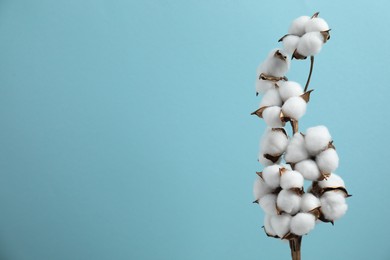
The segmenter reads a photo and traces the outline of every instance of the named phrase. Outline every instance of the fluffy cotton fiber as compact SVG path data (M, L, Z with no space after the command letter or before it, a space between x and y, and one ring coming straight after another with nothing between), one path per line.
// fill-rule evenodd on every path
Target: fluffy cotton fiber
M257 201L267 194L272 192L272 189L259 177L257 177L254 182L253 187L253 194L255 201Z
M282 41L283 45L283 49L288 55L292 55L297 47L298 43L299 43L300 37L295 35L286 35L283 39Z
M272 107L268 107L263 111L262 116L264 120L268 127L275 128L280 128L284 126L285 124L285 123L281 121L280 116L281 108L278 106L270 106Z
M266 214L264 220L264 228L266 233L271 236L276 236L276 233L272 227L271 224L270 219L271 221L271 215Z
M260 150L264 152L266 154L274 155L274 156L282 154L285 150L287 146L288 142L288 139L284 132L280 131L276 129L268 129L262 139L260 145Z
M310 17L308 16L302 16L300 17L299 17L294 20L293 21L289 28L288 33L291 34L298 36L302 36L305 32L305 28L306 24L310 19Z
M259 204L266 214L273 215L277 215L276 205L276 201L277 197L275 194L266 194L266 195L262 197L259 201Z
M283 77L285 75L289 68L290 64L290 60L287 56L287 55L283 50L279 49L273 49L269 54L265 61L260 65L258 70L262 73L264 73L269 76L279 77ZM276 55L275 55L278 51L281 55L286 57L286 59L281 59Z
M255 86L256 90L256 93L261 94L265 93L268 90L274 87L275 85L275 83L271 81L259 79L260 73L258 73L256 80Z
M314 181L319 179L321 176L320 170L319 169L317 165L314 161L310 159L307 159L300 162L295 165L295 169L300 172L305 179L308 180Z
M343 180L339 175L332 173L328 178L322 181L318 182L319 187L322 188L337 188L341 187L345 188L345 184Z
M270 220L271 225L276 234L281 238L283 237L289 232L290 228L291 216L287 214L284 214L280 215L276 215L271 217Z
M281 167L280 165L272 165L264 168L262 174L264 180L267 185L272 188L278 188L280 185L280 173L279 171Z
M316 158L317 165L321 172L326 173L330 173L334 171L338 168L339 164L339 158L337 153L335 149L331 148L329 148L317 155Z
M298 213L298 214L293 217L292 216L290 228L292 233L293 233L300 236L304 235L310 232L315 226L315 218L312 214L308 213Z
M312 56L318 54L321 50L324 43L324 39L323 35L319 32L309 32L302 36L298 44L296 51L300 54L307 57L308 56Z
M298 212L300 208L300 205L301 197L295 193L289 190L283 190L285 189L281 190L277 197L277 205L278 209L284 212L292 215Z
M305 23L305 31L306 33L311 32L316 32L327 31L329 30L329 26L325 20L323 18L317 17L318 18L313 18L309 20Z
M323 194L320 199L321 203L321 211L324 215L324 217L328 220L336 220L342 217L346 212L348 208L348 205L346 204L345 195L343 192L339 191L328 191Z
M318 198L311 193L306 193L302 195L301 200L301 211L304 212L308 212L312 210L321 206L321 204L319 198Z
M306 149L305 144L305 140L303 136L299 133L295 133L293 137L289 143L286 150L285 157L285 161L288 163L296 163L305 159L309 158L309 155Z
M300 84L296 82L292 81L282 81L276 84L280 87L278 89L280 97L281 97L282 101L285 101L292 97L294 97L302 95L304 93L302 88Z
M305 146L308 152L312 155L316 155L326 148L331 140L332 140L331 136L328 130L325 126L319 125L321 126L317 126L313 127L307 129L305 137Z
M302 188L304 183L304 179L302 175L299 172L295 171L290 171L286 170L288 171L283 172L281 177L280 178L280 186L284 189L298 188Z
M307 103L306 102L302 97L291 97L284 103L282 107L282 111L284 115L285 116L292 119L299 120L306 112Z
M261 165L266 166L268 166L274 164L274 162L273 162L270 160L264 157L264 152L262 151L260 151L258 155L258 161ZM280 162L281 159L279 159L278 162L275 163L277 163Z
M270 88L272 89L267 90L262 99L259 107L270 106L281 106L282 104L283 103L278 90L274 88Z

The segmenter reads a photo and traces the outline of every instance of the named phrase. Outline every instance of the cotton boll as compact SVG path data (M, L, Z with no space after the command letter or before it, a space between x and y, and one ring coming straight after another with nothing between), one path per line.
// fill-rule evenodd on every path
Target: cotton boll
M277 236L276 232L274 230L271 225L271 221L270 221L272 216L267 214L266 213L264 220L264 225L265 233L266 231L267 235L272 236Z
M343 180L339 175L333 173L326 179L318 182L319 187L323 189L326 188L338 188L340 187L345 188L345 184Z
M281 190L277 197L276 206L277 204L278 209L284 212L292 215L298 212L300 208L300 205L301 197L295 193L289 190L283 190L285 189Z
M282 104L283 103L278 90L274 88L270 88L270 89L266 91L262 99L259 107L270 106L281 106Z
M298 36L302 36L305 32L305 28L306 24L311 18L308 16L303 16L299 17L294 20L293 21L288 31L289 34L293 34Z
M277 235L278 236L281 238L283 237L289 232L290 228L291 216L287 214L281 214L283 215L279 215L271 216L270 221L271 226Z
M324 36L319 32L310 32L308 33L307 33L301 37L296 50L299 54L307 57L308 56L313 56L319 53L321 50L324 43Z
M338 168L339 164L339 158L337 153L335 149L331 148L329 148L317 155L316 158L317 165L321 172L328 173L330 173L334 171Z
M280 49L275 49L270 52L261 69L263 74L264 73L270 76L279 77L283 77L287 72L290 66L290 60L288 57L287 53Z
M280 185L282 188L283 189L302 188L304 183L304 179L302 175L299 172L295 171L287 171L283 172L280 178Z
M269 57L269 54L268 57L258 66L256 70L256 74L257 74L259 78L260 76L260 74L265 72L269 70L268 69L270 65L268 61Z
M315 226L315 216L309 213L298 213L298 214L293 217L292 217L290 226L291 232L299 236L305 235L306 234L310 232Z
M256 93L261 94L265 93L268 90L272 88L274 88L275 84L274 82L266 80L260 79L259 78L260 74L258 74L255 85L256 91Z
M263 196L272 192L274 190L268 186L260 177L257 177L254 182L253 187L253 194L255 201L257 201L263 197Z
M275 189L279 187L280 185L280 173L279 171L281 167L280 165L270 165L272 166L268 166L263 169L262 174L264 181L268 186Z
M282 109L284 116L293 119L298 120L305 114L307 105L306 101L301 97L291 97L283 104Z
M274 156L283 154L288 144L288 139L286 135L283 131L276 129L271 129L266 132L261 141L260 146L260 150L265 154L269 154Z
M321 176L321 174L319 169L317 165L314 161L310 159L307 159L300 162L295 165L295 169L302 174L303 177L308 180L314 181L318 180Z
M263 111L262 116L264 120L268 127L276 128L280 128L284 126L286 122L282 122L280 118L280 116L281 108L278 106L270 106L272 107L268 107Z
M309 155L306 149L305 144L305 140L303 136L299 133L295 133L293 137L289 143L286 150L285 157L285 161L288 163L296 163L305 159L309 158Z
M292 81L282 81L277 83L277 85L280 87L278 88L279 94L283 102L284 102L290 98L299 96L303 94L303 89L299 83Z
M323 194L320 199L321 203L321 211L326 219L329 220L336 220L342 217L346 212L348 208L348 205L346 204L345 195L343 192L339 191L328 191Z
M298 43L299 43L300 37L295 35L291 35L287 35L286 36L282 38L283 48L283 49L288 55L292 55L297 47Z
M261 165L266 166L273 165L274 163L274 162L264 157L264 152L260 151L258 155L258 161ZM281 160L279 159L276 163L277 163Z
M302 195L301 200L301 211L304 212L308 212L312 210L321 206L321 204L319 198L318 198L311 193L306 193Z
M317 17L318 18L313 18L309 20L305 23L305 31L306 33L311 32L316 32L327 31L330 29L328 24L327 23L323 18Z
M259 200L259 204L266 214L273 215L277 215L276 204L276 200L277 196L274 194L268 194L264 196Z
M311 155L316 155L326 148L331 140L332 140L331 136L328 130L325 126L319 125L321 126L312 127L307 129L305 137L305 146L308 151Z

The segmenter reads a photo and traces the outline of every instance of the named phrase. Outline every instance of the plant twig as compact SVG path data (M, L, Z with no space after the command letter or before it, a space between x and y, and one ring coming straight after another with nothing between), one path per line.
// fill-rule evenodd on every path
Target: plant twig
M304 92L306 92L310 83L310 81L313 69L314 63L314 56L311 56L310 59L310 69L308 77L304 90Z
M300 236L289 240L290 247L291 251L292 260L301 260L301 245L302 237Z

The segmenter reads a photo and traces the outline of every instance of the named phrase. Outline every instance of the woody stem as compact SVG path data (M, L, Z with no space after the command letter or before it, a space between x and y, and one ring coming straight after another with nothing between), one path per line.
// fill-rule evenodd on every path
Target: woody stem
M310 83L310 81L312 74L314 63L314 56L311 56L310 59L310 69L308 77L304 90L304 92L306 92Z
M301 245L302 237L300 236L298 237L296 237L290 240L289 239L290 248L291 252L292 260L301 260Z

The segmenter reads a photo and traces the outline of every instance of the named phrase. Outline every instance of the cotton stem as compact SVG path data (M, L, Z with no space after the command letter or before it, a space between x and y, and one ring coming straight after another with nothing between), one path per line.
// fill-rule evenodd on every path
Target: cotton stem
M304 90L304 92L306 92L310 83L310 81L312 74L314 63L314 56L311 56L310 59L310 69L308 77Z
M291 251L292 260L301 260L301 245L302 237L300 236L298 237L296 237L290 240L289 239L289 243Z

